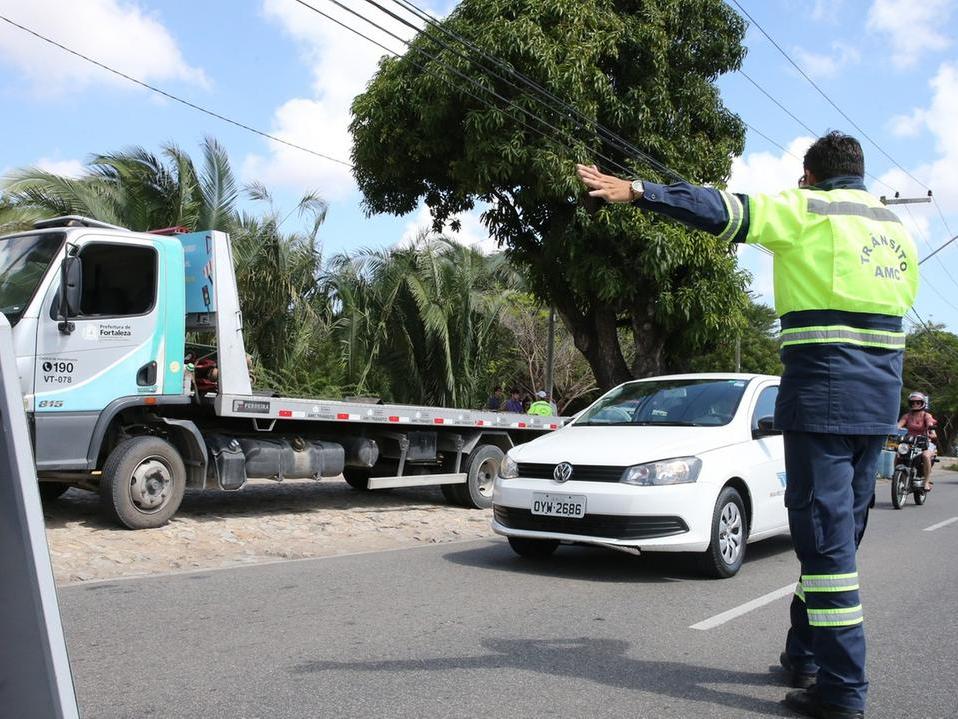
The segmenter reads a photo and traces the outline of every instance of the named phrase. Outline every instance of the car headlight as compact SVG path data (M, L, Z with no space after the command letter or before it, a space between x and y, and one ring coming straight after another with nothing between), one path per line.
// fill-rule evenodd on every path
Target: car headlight
M503 456L500 464L499 473L499 477L503 479L510 479L519 477L518 465L509 454Z
M696 457L682 457L637 465L626 469L620 481L624 483L641 486L649 486L670 485L684 483L691 483L697 480L701 467L701 460Z
M898 454L904 455L908 454L910 448L907 443L899 443L897 450Z

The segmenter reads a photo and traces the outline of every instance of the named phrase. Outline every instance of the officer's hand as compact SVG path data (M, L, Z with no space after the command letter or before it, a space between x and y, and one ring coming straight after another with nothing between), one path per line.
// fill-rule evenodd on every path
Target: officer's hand
M593 197L601 199L611 203L627 203L633 200L630 181L601 173L595 165L589 166L577 164L576 169L581 180L590 190L588 194Z

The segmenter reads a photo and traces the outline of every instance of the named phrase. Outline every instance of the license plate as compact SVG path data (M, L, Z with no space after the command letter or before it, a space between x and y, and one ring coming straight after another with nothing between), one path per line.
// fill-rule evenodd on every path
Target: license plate
M580 518L585 517L586 509L586 497L582 495L569 495L545 493L533 493L532 499L531 514L538 515Z

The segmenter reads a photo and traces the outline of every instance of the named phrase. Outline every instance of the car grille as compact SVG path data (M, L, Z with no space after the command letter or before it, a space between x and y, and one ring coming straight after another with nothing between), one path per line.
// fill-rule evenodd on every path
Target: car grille
M528 510L496 505L493 510L496 522L508 528L524 530L550 532L625 540L646 539L669 536L688 532L688 525L678 516L627 516L588 514L582 518L557 517L534 515Z
M623 467L586 465L573 465L573 472L570 481L618 482L627 468ZM557 464L519 463L518 468L519 477L534 479L554 479L553 472Z

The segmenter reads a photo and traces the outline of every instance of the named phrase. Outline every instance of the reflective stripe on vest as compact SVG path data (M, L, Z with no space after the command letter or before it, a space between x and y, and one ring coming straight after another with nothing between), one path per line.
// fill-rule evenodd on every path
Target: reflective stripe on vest
M804 591L809 593L818 592L838 592L859 590L859 576L857 572L852 573L821 575L802 575L801 581L801 585Z
M873 207L862 203L843 201L831 202L815 199L809 199L807 203L807 211L814 214L825 215L844 215L864 217L883 222L891 222L901 224L901 220L890 210L885 207Z
M781 347L804 344L837 343L896 350L903 350L905 346L906 336L904 332L897 332L866 329L840 325L790 328L781 332Z
M857 625L863 622L863 612L862 605L859 604L853 607L828 609L814 609L808 608L807 613L809 625L816 627L844 627Z

